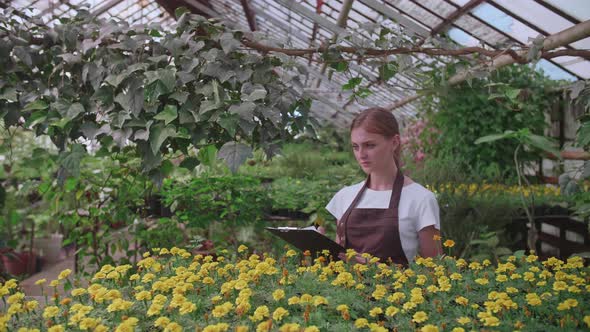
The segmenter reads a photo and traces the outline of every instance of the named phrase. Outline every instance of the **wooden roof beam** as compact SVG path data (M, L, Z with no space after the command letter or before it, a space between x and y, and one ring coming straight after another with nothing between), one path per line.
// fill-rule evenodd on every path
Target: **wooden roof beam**
M247 20L251 31L255 31L257 30L256 19L254 11L251 9L250 5L249 0L240 0Z

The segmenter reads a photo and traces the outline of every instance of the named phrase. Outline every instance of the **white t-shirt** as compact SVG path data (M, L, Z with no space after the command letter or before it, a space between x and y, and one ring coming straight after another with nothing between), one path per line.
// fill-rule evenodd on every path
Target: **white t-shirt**
M425 227L433 225L440 230L440 224L439 207L434 194L423 186L417 183L413 183L403 187L399 204L399 228L401 244L408 261L412 261L417 254L419 245L418 232ZM365 181L349 186L345 187L339 190L325 208L338 220L342 217L360 190L363 186ZM388 208L391 197L392 190L378 191L367 188L365 191L358 204L355 208Z

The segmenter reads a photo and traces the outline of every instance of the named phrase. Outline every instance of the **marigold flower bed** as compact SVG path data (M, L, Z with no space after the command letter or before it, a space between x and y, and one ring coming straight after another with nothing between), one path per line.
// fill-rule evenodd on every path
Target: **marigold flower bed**
M247 247L241 246L235 260L219 256L194 256L182 249L155 249L152 256L148 252L136 267L129 265L116 266L106 265L90 279L88 288L71 288L71 273L67 269L47 287L55 287L63 283L68 291L67 296L56 296L42 309L36 301L29 301L18 290L18 283L12 279L0 287L5 310L0 313L0 331L40 330L55 331L274 331L467 331L540 331L587 330L590 326L590 269L584 266L581 258L571 258L566 262L553 258L540 263L534 255L513 257L494 266L489 261L471 262L450 257L431 259L419 258L406 269L379 263L373 257L367 265L328 260L324 255L314 259L289 250L281 257L273 258L247 254ZM355 253L347 252L349 258Z

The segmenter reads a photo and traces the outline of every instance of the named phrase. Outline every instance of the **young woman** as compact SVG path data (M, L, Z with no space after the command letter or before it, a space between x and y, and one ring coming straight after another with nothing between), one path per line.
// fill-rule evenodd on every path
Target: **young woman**
M424 257L432 257L443 253L437 238L440 229L439 208L434 194L421 185L404 176L399 166L401 148L399 128L397 121L391 112L381 108L371 108L363 111L353 121L351 127L352 148L357 161L368 177L365 181L341 189L332 199L325 208L337 218L337 231L336 242L359 253L368 253L379 258L383 262L392 262L406 266L417 255ZM361 257L357 255L357 261L364 262Z

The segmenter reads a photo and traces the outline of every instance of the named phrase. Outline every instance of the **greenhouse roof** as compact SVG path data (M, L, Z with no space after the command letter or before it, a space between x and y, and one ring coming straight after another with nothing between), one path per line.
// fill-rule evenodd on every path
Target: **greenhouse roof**
M371 28L384 26L414 37L426 44L444 33L457 44L463 46L482 46L490 49L532 45L534 38L554 35L590 19L590 1L586 0L435 0L272 0L69 0L14 0L0 2L3 8L8 5L21 9L28 8L49 22L57 18L75 14L77 6L86 4L94 15L105 18L117 17L131 24L159 23L164 27L172 27L174 23L174 10L182 5L201 15L218 18L233 28L260 32L266 37L266 41L285 48L315 48L338 36L351 35L351 40L342 42L352 46L370 42L378 36ZM346 127L354 113L367 106L384 106L392 109L403 118L414 117L418 107L410 103L398 103L416 94L418 74L409 70L399 73L387 82L379 81L377 69L367 64L350 63L350 73L326 71L317 54L312 57L301 57L297 59L309 69L303 92L314 99L313 110L318 119ZM573 81L581 79L590 79L590 59L576 56L559 56L547 60L541 59L537 65L551 78ZM362 100L351 100L349 91L343 91L342 85L347 83L351 76L359 75L369 82L373 94ZM557 48L568 50L590 50L590 38L586 37ZM419 53L411 56L413 63L431 63L434 59ZM437 57L435 63L448 62L451 58Z

